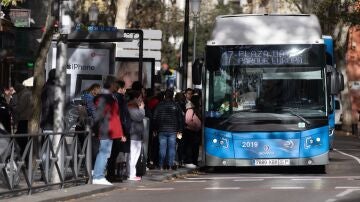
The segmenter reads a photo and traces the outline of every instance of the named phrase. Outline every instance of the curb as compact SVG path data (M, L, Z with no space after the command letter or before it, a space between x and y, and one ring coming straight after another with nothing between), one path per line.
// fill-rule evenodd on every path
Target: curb
M157 175L155 174L154 174L151 176L145 177L143 178L151 181L156 181L160 182L168 180L171 180L173 178L177 178L184 175L192 173L198 171L198 169L179 169L179 170L171 172L172 173L161 173Z
M121 189L121 183L113 186L99 185L95 185L89 184L70 187L62 189L58 189L49 191L45 191L41 193L35 193L32 195L25 195L17 197L6 199L4 201L14 202L18 201L39 202L54 202L71 200L93 195L98 193L109 192L117 189ZM200 169L179 169L176 171L170 171L169 173L163 172L148 172L148 174L143 177L144 180L151 181L155 181L160 182L173 179L173 178L177 178L182 176L188 174L198 171Z
M63 201L80 198L83 197L88 196L99 193L112 191L120 188L117 186L93 185L81 185L79 186L71 187L58 190L46 191L42 193L37 193L29 196L29 195L13 198L8 199L7 201L17 201L46 202L50 202Z

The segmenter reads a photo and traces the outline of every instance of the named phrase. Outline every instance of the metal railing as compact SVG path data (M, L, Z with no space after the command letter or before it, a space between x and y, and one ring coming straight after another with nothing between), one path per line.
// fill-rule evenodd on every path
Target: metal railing
M2 148L3 151L0 156L0 173L2 184L0 187L0 199L10 194L26 191L28 194L32 194L36 189L50 187L56 185L63 189L66 183L91 183L92 179L91 171L92 169L92 134L88 126L86 131L80 131L57 133L45 133L33 135L25 134L1 135L0 140L5 148ZM19 138L27 138L27 142L25 148L19 148L18 143ZM58 180L54 182L54 175ZM61 138L53 138L56 136Z

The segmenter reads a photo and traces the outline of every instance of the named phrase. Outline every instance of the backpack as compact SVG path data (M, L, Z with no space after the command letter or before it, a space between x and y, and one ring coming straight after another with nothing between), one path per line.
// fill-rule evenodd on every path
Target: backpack
M201 121L194 111L193 109L187 109L185 115L185 122L186 128L192 131L196 132L201 130Z

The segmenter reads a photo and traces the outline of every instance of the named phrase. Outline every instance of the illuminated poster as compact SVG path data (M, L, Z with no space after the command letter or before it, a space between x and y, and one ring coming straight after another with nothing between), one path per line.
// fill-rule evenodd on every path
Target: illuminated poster
M142 71L139 70L139 65L138 58L116 58L115 65L115 75L119 80L123 80L125 83L125 88L130 89L134 81L139 81L140 76L140 72L143 72L142 73L142 85L146 88L152 88L152 81L154 69L154 59L144 59L143 62L143 66Z

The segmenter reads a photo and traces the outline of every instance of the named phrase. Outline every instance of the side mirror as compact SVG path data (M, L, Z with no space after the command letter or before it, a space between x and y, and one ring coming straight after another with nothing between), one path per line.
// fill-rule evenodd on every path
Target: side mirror
M199 58L197 60L196 58L192 66L192 81L194 85L201 85L202 77L202 68L204 63L203 59Z
M339 79L338 72L336 71L331 71L330 74L330 94L334 95L338 94L339 90Z
M345 85L344 84L344 77L342 73L339 73L339 83L340 81L339 88L339 92L344 90Z
M219 69L221 62L221 52L219 48L218 47L214 47L208 46L206 48L206 52L205 56L206 60L206 68L210 71L215 71Z

